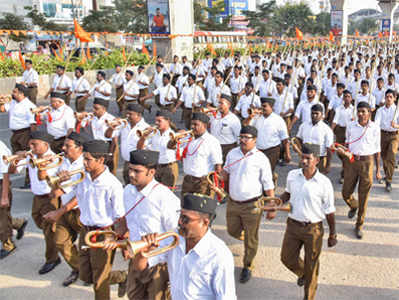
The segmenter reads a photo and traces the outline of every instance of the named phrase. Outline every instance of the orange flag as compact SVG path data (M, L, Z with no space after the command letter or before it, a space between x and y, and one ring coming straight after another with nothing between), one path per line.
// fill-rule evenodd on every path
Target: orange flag
M296 38L299 40L303 40L303 34L299 28L297 27L295 27L296 33Z
M384 34L385 37L389 37L389 31L385 31Z
M81 58L80 65L84 65L86 62L87 61L86 56L84 51L81 51Z
M88 46L86 49L86 55L89 60L93 59L92 58L90 51L90 49Z
M25 71L26 68L25 63L25 61L22 55L21 50L19 52L19 58L21 65Z
M144 41L143 40L142 49L142 53L146 55L149 60L150 54L149 56L149 52L145 45Z
M3 62L5 59L5 58L2 52L0 50L0 58Z
M382 32L379 32L378 35L379 38L382 38L383 36Z
M360 37L360 34L358 30L357 31L356 29L355 34L356 37Z
M217 54L213 47L213 45L209 43L207 43L207 47L208 51L212 54L210 55L216 56Z
M126 56L125 47L123 47L122 50L122 56L125 63L127 59Z
M234 52L234 50L232 44L233 43L228 43L228 48L230 51L231 56L233 56Z
M334 40L334 36L332 31L330 31L329 34L329 41L333 42Z
M152 53L153 59L157 57L157 46L155 41L153 41L153 49Z
M58 61L62 61L62 60L55 49L52 48L51 50L54 55Z
M90 36L90 34L85 31L79 24L75 18L74 20L74 33L75 37L79 39L82 42L93 42L93 41Z

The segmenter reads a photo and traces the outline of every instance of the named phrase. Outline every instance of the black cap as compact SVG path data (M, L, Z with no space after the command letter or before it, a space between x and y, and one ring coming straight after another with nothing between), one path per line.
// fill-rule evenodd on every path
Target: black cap
M260 99L262 104L264 103L268 103L269 104L273 107L275 102L275 99L270 97L263 97Z
M130 158L129 162L132 164L137 165L142 165L147 167L150 166L154 166L158 164L159 154L160 153L156 151L146 150L135 150L130 152Z
M108 154L109 152L109 145L107 142L100 140L92 140L84 142L83 147L85 152L103 154Z
M224 94L222 93L220 96L221 99L224 99L230 102L231 103L233 103L232 98L230 95Z
M51 98L55 98L59 99L63 101L65 101L67 97L66 94L64 94L56 92L52 92L50 95Z
M59 69L65 70L65 66L61 65L57 65L56 68Z
M27 94L27 90L25 86L21 84L17 83L15 86L16 89L18 89L18 91L23 93L25 95Z
M245 126L241 128L240 134L251 134L253 137L257 137L257 133L258 133L257 129L253 126Z
M315 156L319 157L320 155L320 145L307 143L304 143L302 147L302 153L305 154L313 154Z
M172 120L172 113L170 111L166 110L159 110L161 111L157 111L156 116L157 117L164 117L165 119Z
M95 98L93 102L93 104L96 104L101 105L105 107L108 107L109 103L109 101L101 98Z
M182 209L190 210L208 214L213 215L215 215L215 211L216 209L217 203L214 199L210 198L207 196L199 194L194 194L188 193L184 195L183 200L183 204Z
M128 110L126 111L131 111L139 113L144 113L144 108L140 105L135 103L131 103L129 104L128 104L126 108Z
M312 90L317 91L317 87L315 85L311 84L312 85L307 86L307 90Z
M65 138L70 139L76 142L77 142L81 145L82 145L87 141L86 137L81 134L80 134L76 132L72 132Z
M204 113L198 112L194 112L192 116L192 120L198 120L202 122L207 124L208 122L209 124L210 118Z
M323 106L320 104L319 103L312 105L311 110L312 111L316 111L321 112L323 113L324 111Z
M362 101L363 102L359 102L357 106L357 109L362 108L366 108L370 110L371 109L370 105L366 102Z
M53 136L44 131L32 131L30 134L30 139L40 140L45 142L50 143L53 141Z

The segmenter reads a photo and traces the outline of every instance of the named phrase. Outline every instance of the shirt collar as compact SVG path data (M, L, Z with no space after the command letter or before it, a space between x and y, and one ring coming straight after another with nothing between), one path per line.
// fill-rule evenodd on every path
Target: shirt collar
M318 181L320 178L321 174L317 168L316 167L316 171L312 178L308 179L310 180L306 179L306 178L303 173L303 172L302 168L300 172L299 171L299 176L301 176L304 180L309 181L313 181L311 180Z
M95 179L93 181L89 172L86 172L87 178L92 182L99 181L103 180L103 176L105 180L105 177L110 173L108 168L106 165L104 171Z
M79 165L83 164L83 161L84 157L82 153L75 161L71 162L70 161L71 165Z
M209 250L211 246L211 237L212 233L210 228L206 233L196 245L189 251L196 253L198 257L202 257L209 253ZM185 256L186 254L186 242L184 237L180 236L180 240L179 246L178 246Z
M145 186L140 192L142 194L146 197L148 197L156 185L159 184L154 178L150 183Z

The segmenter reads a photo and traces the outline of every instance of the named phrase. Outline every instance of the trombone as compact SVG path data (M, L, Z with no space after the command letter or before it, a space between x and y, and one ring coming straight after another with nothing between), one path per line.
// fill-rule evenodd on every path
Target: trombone
M149 246L146 242L141 240L137 241L131 241L128 239L121 240L117 240L117 235L114 231L110 230L101 231L99 230L93 230L95 231L90 231L86 234L85 239L86 247L84 246L81 248L103 248L106 246L106 242L112 242L116 243L118 248L126 249L133 258L136 255L141 252L143 257L149 258L155 256L162 254L176 247L179 243L179 235L175 232L172 231L166 232L157 236L157 242L168 238L173 236L173 241L168 245L164 247L153 250L149 252L143 252L141 251L148 246ZM99 236L104 236L103 241L97 241Z
M49 106L38 106L40 107L32 108L30 109L31 113L35 114L39 114L48 110L50 110L51 107Z
M228 197L228 195L224 190L223 188L219 187L216 183L217 181L221 182L222 181L221 177L217 173L213 171L214 172L210 172L207 176L207 180L209 184L211 187L220 198L221 199Z
M182 143L184 139L191 138L195 137L194 136L193 130L186 130L188 131L184 131L176 133L171 132L169 136L170 136L170 139L176 143Z
M29 162L33 169L37 167L39 171L43 171L51 169L60 166L63 162L65 153L64 155L63 151L62 153L52 155L41 158L36 158L38 159L31 158ZM58 159L55 161L53 160Z
M280 198L276 197L262 197L258 199L255 206L263 211L281 211L290 212L292 211L292 207L289 203L288 205L284 205L283 201Z
M83 181L85 177L85 173L84 169L79 169L71 171L68 172L69 176L72 176L76 174L80 174L80 178L74 181L69 182L62 184L62 182L67 181L62 178L58 175L54 176L48 176L47 175L46 180L49 186L56 189L61 188L61 189L79 184Z
M12 96L10 95L0 95L0 105L3 105L11 102L12 100Z
M302 152L299 140L295 137L294 137L289 140L291 145L293 149L297 154L301 156L302 154Z
M31 150L22 154L18 154L10 155L9 156L3 155L2 160L3 158L4 163L8 164L13 163L11 164L15 164L15 161L18 161L27 158L28 156L32 158L33 157L33 153L32 150ZM29 161L27 161L19 164L16 166L21 166L29 164Z
M144 136L148 138L154 135L158 132L158 128L154 127L149 127L143 130L137 130L136 133L139 138L142 138Z
M122 125L122 124L126 126L128 124L128 120L126 119L118 118L113 119L115 120L105 120L105 123L110 127L116 127Z

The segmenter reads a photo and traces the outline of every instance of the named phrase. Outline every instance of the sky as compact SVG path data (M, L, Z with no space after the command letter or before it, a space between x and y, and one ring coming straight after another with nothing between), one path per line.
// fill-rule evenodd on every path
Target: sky
M377 0L348 0L349 2L349 14L350 14L357 11L357 10L365 8L374 8L380 10L377 3Z

